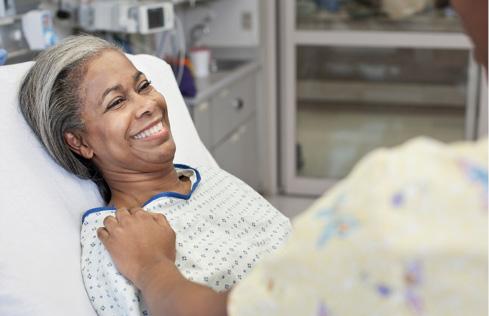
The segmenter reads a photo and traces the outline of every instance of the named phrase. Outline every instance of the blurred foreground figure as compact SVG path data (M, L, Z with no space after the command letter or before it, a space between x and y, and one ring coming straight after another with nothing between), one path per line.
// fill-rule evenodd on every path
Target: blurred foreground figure
M229 304L230 315L402 315L487 315L488 290L487 285L487 214L488 185L487 164L487 139L475 144L462 143L448 146L429 139L420 138L392 150L381 149L367 155L348 177L317 202L305 213L294 220L292 238L279 253L264 260L231 293Z

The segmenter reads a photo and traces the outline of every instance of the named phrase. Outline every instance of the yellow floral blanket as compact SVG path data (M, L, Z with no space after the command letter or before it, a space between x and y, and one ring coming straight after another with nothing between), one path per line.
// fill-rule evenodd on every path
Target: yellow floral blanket
M323 316L382 315L488 315L488 155L487 138L478 142L446 145L430 139L418 138L397 148L376 150L363 159L346 179L341 182L320 199L309 209L294 220L292 236L283 248L257 265L248 277L234 288L229 299L229 314L234 316L313 315Z

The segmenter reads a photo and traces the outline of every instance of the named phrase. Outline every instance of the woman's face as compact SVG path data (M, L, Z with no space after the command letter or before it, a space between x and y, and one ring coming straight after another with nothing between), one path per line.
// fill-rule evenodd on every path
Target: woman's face
M173 161L175 146L171 133L166 102L162 95L154 89L144 74L136 69L132 63L120 52L113 50L108 50L90 61L86 67L79 92L82 102L81 114L85 127L79 139L80 154L88 159L92 159L104 174L109 171L118 172L148 172L161 170L161 166Z

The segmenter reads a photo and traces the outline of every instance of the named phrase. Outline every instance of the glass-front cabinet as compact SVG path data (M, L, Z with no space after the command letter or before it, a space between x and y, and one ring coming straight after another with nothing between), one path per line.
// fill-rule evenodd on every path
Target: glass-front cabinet
M360 158L375 148L398 145L413 137L424 135L447 142L475 138L480 70L472 59L470 41L463 33L457 16L445 1L422 0L412 1L390 0L287 0L280 3L281 27L280 74L281 106L282 185L286 193L317 195L348 174Z

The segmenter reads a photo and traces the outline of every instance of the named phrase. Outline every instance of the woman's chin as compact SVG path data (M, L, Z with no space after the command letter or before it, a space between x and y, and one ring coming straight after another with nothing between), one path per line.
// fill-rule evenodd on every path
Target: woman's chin
M160 145L157 149L157 153L159 154L162 161L168 161L171 160L172 162L175 155L176 150L176 146L172 138L170 137L167 141Z

